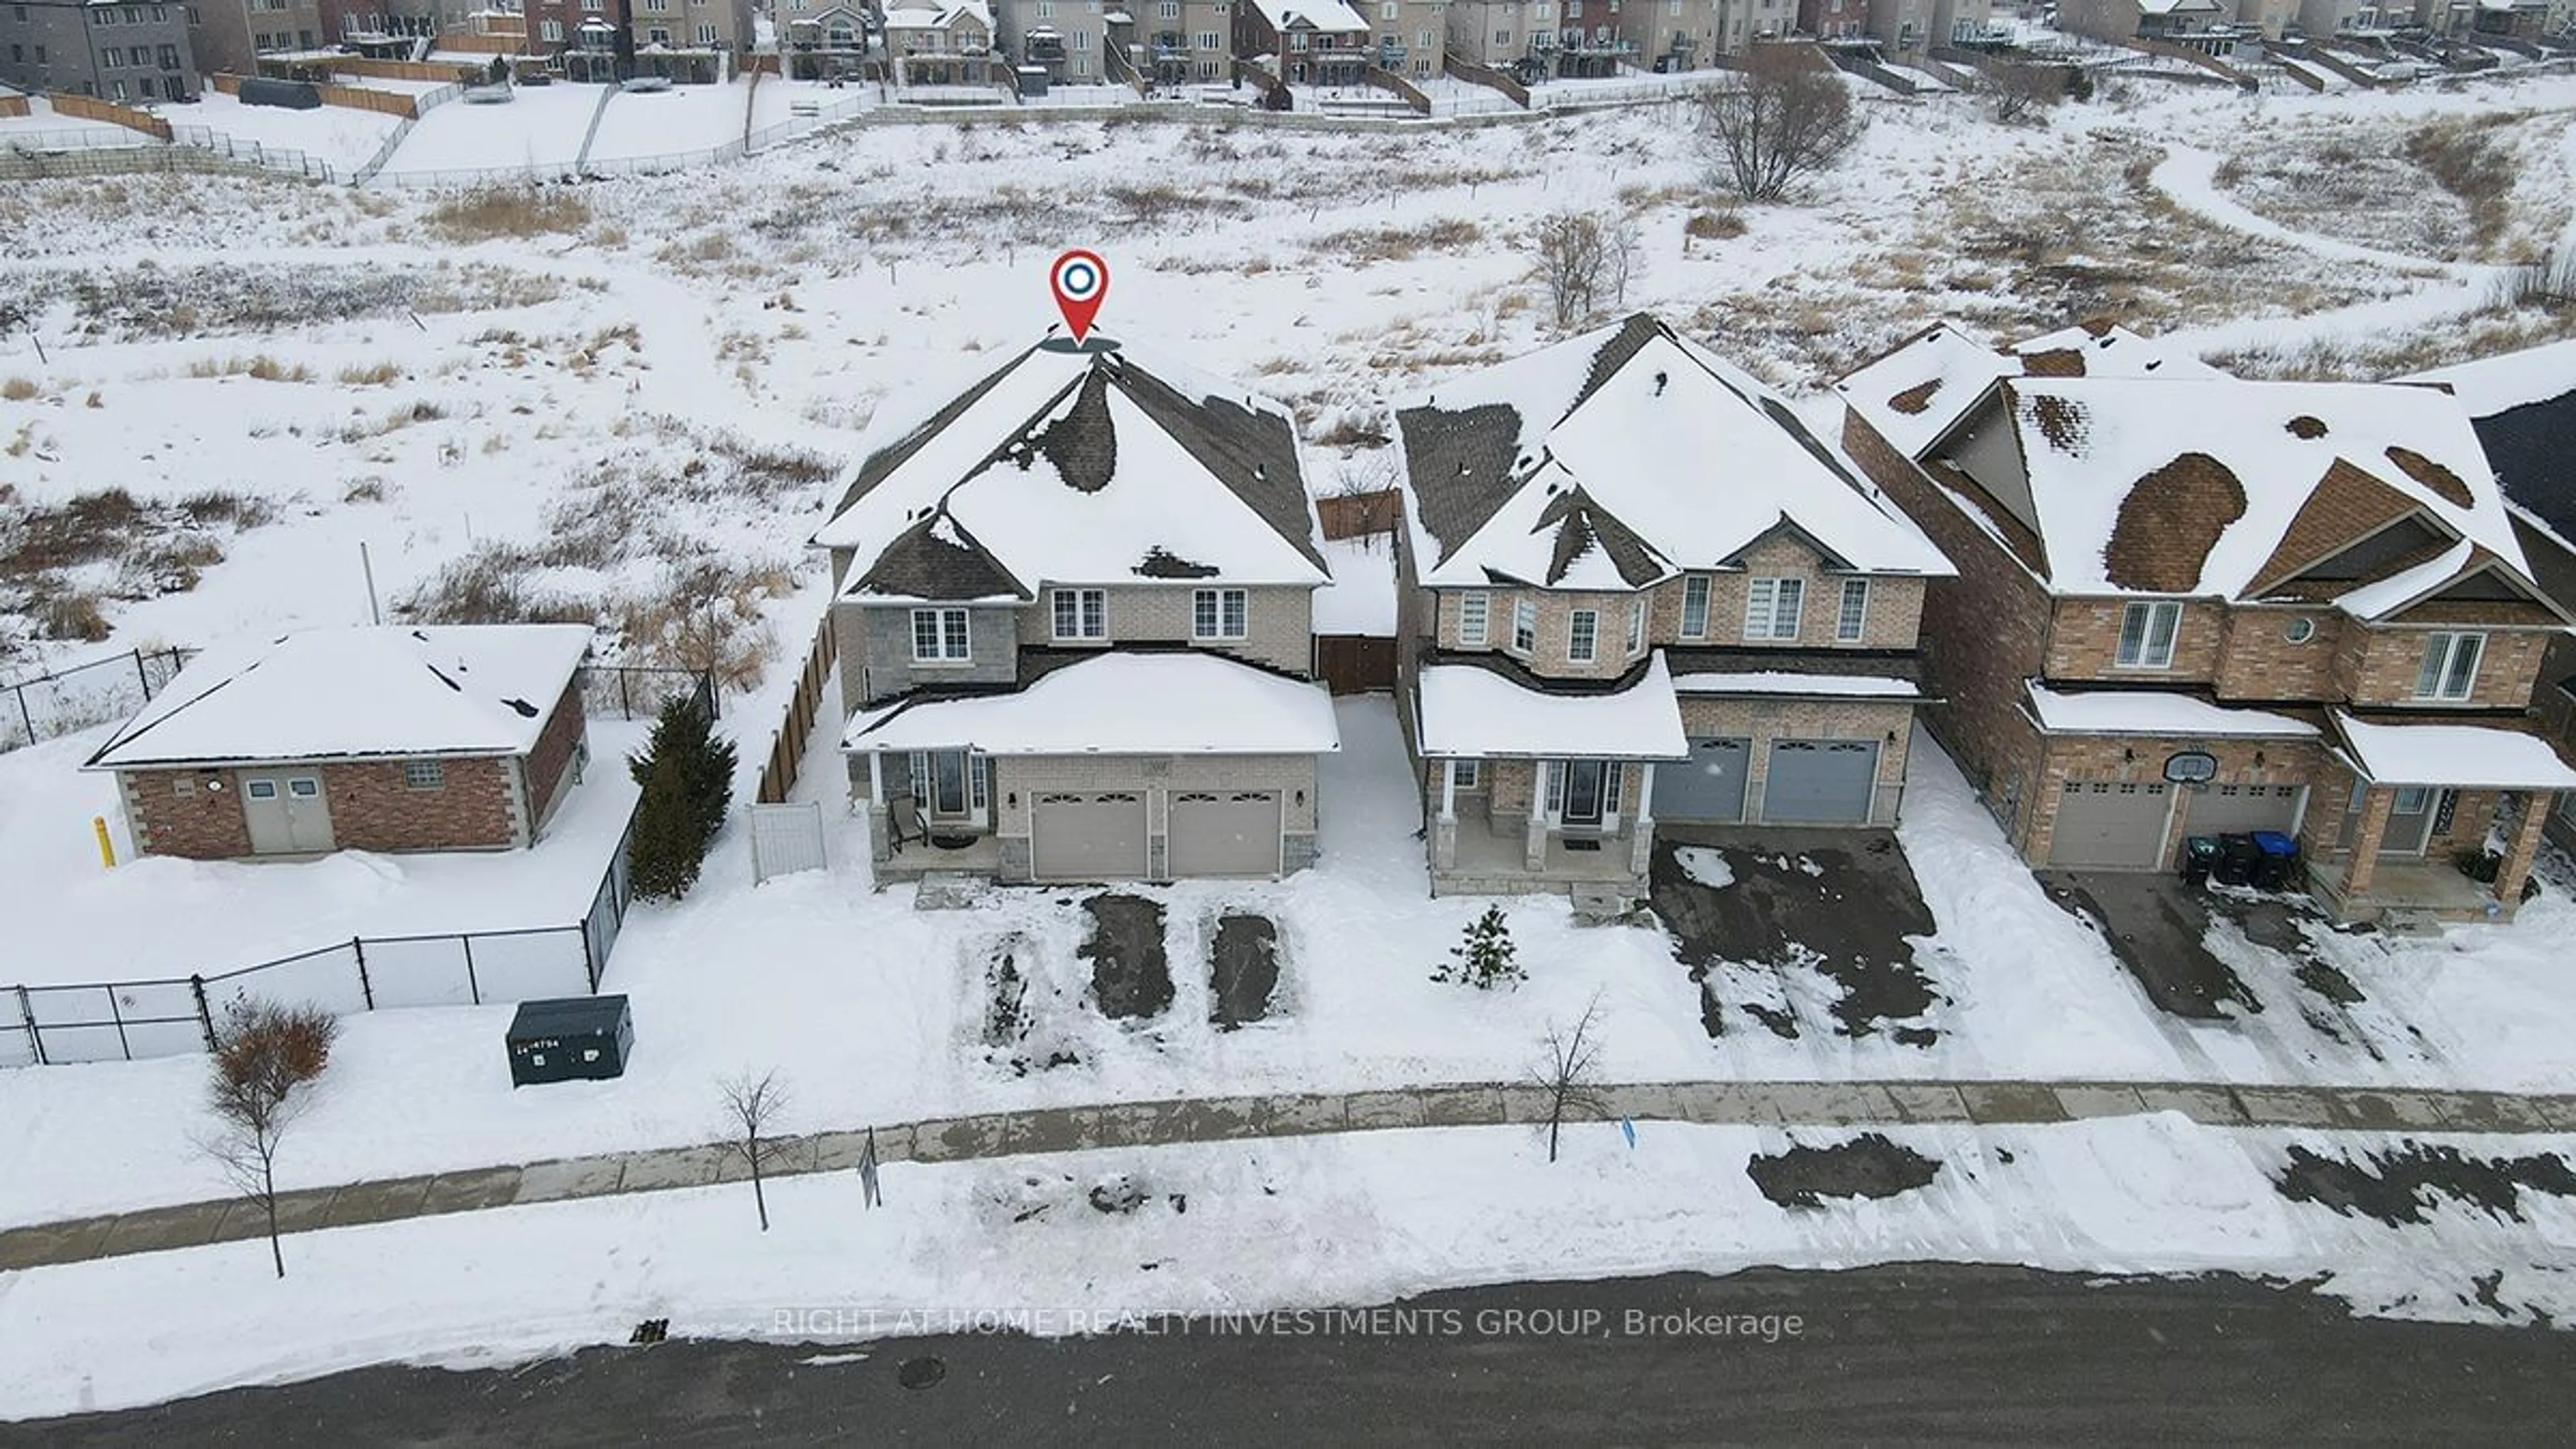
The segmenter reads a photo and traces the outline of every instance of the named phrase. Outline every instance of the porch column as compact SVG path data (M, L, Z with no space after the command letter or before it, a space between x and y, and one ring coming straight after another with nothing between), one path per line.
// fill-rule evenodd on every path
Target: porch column
M891 818L883 781L882 751L873 748L866 751L869 777L869 794L865 809L870 855L871 861L881 863L892 859Z
M1536 872L1544 870L1546 863L1547 830L1545 817L1549 762L1543 759L1533 759L1530 804L1526 827L1524 865L1526 870Z
M1630 852L1629 870L1634 874L1642 876L1650 871L1654 833L1654 823L1651 813L1651 799L1654 781L1655 761L1645 761L1637 768Z
M1455 816L1456 760L1443 761L1443 783L1441 809L1431 827L1432 867L1441 871L1454 869L1456 861L1457 822Z
M2554 797L2550 791L2521 791L2521 814L2499 870L2495 886L2495 896L2508 916L2515 909L2544 834Z
M1442 822L1455 821L1456 759L1443 760L1442 793L1439 817Z
M2366 793L2361 824L2354 841L2354 857L2347 874L2343 893L2347 900L2362 895L2370 885L2375 872L2377 856L2387 828L2395 797L2394 788L2372 785Z

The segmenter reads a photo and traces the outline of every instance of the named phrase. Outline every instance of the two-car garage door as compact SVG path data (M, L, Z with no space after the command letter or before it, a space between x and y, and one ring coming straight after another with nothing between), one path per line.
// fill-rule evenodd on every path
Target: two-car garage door
M1142 880L1149 875L1146 800L1142 791L1041 793L1034 799L1031 832L1032 875L1041 881ZM1273 876L1281 870L1282 824L1279 792L1175 791L1168 797L1167 874L1172 877Z
M1770 743L1760 816L1765 823L1860 826L1869 820L1877 773L1879 745L1876 741L1779 739ZM1679 823L1733 823L1745 820L1752 742L1742 738L1692 738L1690 760L1661 765L1656 772L1653 805L1654 818Z

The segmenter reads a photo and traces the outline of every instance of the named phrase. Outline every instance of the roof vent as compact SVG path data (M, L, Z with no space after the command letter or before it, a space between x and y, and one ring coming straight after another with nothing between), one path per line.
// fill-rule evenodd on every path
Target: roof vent
M1668 375L1665 371L1658 371L1653 375L1654 387L1654 396L1660 397L1664 392L1669 380Z
M2299 415L2290 419L2285 426L2290 433L2303 440L2313 440L2325 436L2329 429L2322 420L2310 415Z
M540 712L537 707L524 699L510 698L501 702L524 718L535 718Z

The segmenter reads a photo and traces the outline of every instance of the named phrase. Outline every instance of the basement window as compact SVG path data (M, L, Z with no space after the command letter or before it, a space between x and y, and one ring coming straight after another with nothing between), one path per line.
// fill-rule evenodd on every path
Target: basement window
M443 761L431 759L405 761L402 768L405 788L420 791L442 789L444 782Z

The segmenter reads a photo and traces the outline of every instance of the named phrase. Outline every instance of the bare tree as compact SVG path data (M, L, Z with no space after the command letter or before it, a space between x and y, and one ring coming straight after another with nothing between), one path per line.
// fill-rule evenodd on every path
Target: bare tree
M1753 48L1741 81L1709 95L1702 105L1701 130L1717 182L1749 201L1775 201L1803 177L1830 166L1863 135L1866 120L1855 110L1842 77L1806 47L1766 44Z
M1561 1128L1569 1117L1606 1117L1607 1105L1600 1079L1600 1048L1598 1039L1600 1004L1597 993L1579 1019L1570 1027L1551 1024L1544 1039L1546 1055L1533 1071L1533 1080L1548 1097L1546 1118L1549 1162L1557 1161Z
M785 1083L774 1070L754 1079L748 1070L719 1082L729 1134L727 1148L746 1162L754 1189L761 1230L766 1233L770 1226L765 1202L764 1165L767 1154L775 1147L775 1128L789 1101Z
M1983 68L1982 77L1990 114L1998 122L2011 123L2057 103L2067 94L2066 72L2058 67L1998 61Z
M1568 212L1541 219L1534 233L1538 274L1549 290L1557 326L1568 329L1590 320L1605 299L1614 306L1622 303L1640 249L1634 227L1624 222L1605 223L1590 215Z
M208 1100L217 1124L196 1146L216 1161L238 1193L263 1211L276 1275L284 1278L274 1166L283 1140L311 1100L307 1085L323 1073L338 1030L338 1020L318 1006L289 1006L237 997L224 1011L212 1059Z

